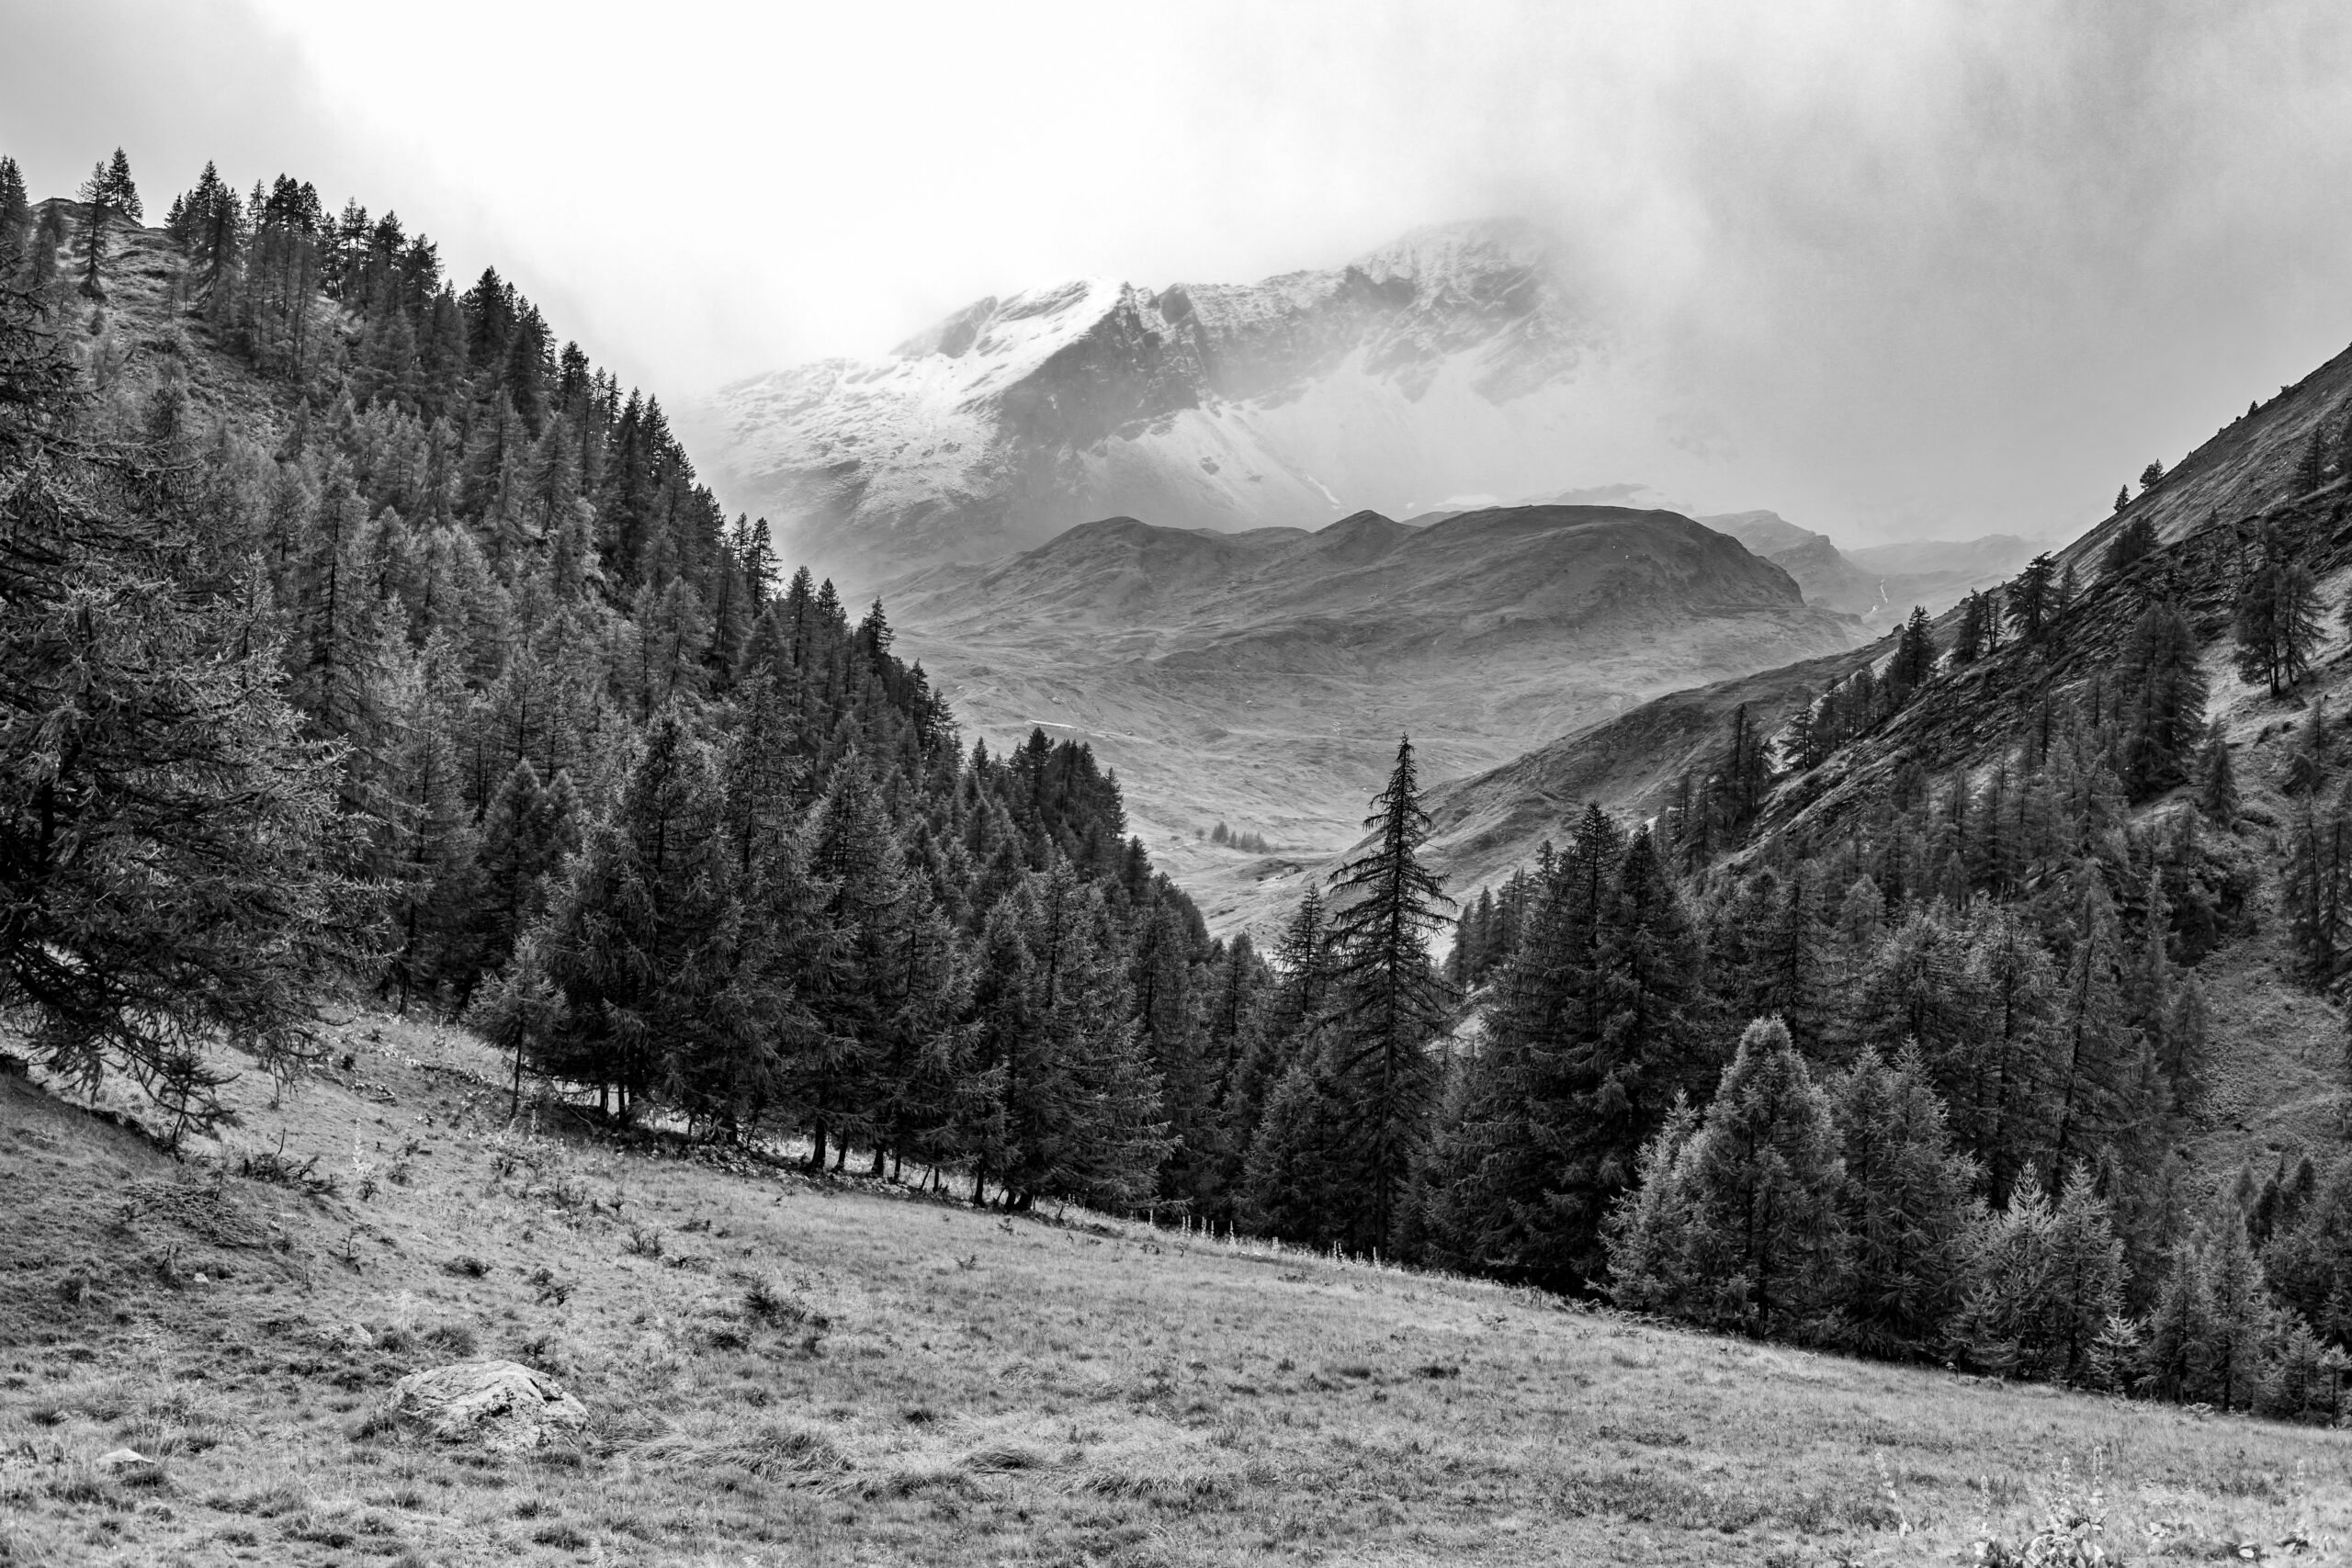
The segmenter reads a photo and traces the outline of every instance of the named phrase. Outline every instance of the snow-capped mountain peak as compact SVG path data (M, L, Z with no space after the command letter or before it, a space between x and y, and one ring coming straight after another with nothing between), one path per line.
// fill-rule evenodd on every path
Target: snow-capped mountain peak
M1316 525L1366 505L1409 512L1416 500L1470 491L1530 491L1558 481L1559 389L1579 380L1599 337L1561 281L1551 237L1529 223L1493 221L1419 229L1337 268L1285 274L1250 285L1173 285L1155 290L1097 276L976 301L873 360L826 359L729 385L687 420L729 505L764 513L802 555L860 579L940 560L988 558L1093 517L1126 513L1174 526Z

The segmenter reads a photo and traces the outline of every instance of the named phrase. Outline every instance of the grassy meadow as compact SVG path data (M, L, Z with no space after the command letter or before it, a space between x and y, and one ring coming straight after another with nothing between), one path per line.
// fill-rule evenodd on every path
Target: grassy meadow
M135 1134L0 1074L0 1563L1826 1563L1999 1561L2061 1516L2100 1518L2109 1561L2345 1560L2352 1534L2352 1437L1704 1337L1496 1286L1261 1249L1076 1214L1009 1218L862 1179L818 1182L761 1164L509 1127L496 1063L463 1035L363 1016L342 1027L338 1066L284 1092L251 1077L235 1087L243 1122L175 1163ZM593 1412L583 1440L509 1460L421 1441L370 1417L400 1375L476 1353L548 1370ZM93 1461L126 1444L155 1462L107 1472Z

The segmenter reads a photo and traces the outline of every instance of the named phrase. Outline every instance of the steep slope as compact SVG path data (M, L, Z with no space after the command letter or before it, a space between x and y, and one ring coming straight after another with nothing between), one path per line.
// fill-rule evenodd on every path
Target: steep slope
M1808 603L1856 615L1875 629L1899 624L1916 605L1938 615L1973 591L1995 585L2012 574L2041 547L2016 536L1996 535L1967 541L1936 541L1852 548L1841 547L1826 536L1798 527L1768 510L1703 517L1706 525L1733 536L1790 573L1799 584Z
M1565 841L1565 829L1589 801L1629 821L1653 818L1668 807L1684 773L1704 773L1721 750L1734 711L1744 704L1767 731L1777 730L1804 703L1864 665L1883 659L1894 646L1889 638L1864 647L1668 694L1553 740L1485 773L1439 781L1425 800L1432 819L1430 860L1458 889L1492 886L1532 860L1543 840Z
M2282 529L2335 604L2345 588L2336 577L2352 559L2352 531L2344 530L2345 475L2334 468L2319 492L2302 493L2297 473L2315 433L2331 443L2352 415L2352 350L2226 425L2129 506L2054 553L2085 587L2049 637L2030 647L2014 645L1970 671L1947 672L1881 729L1843 749L1815 772L1783 784L1766 803L1763 831L1802 821L1830 825L1872 808L1905 763L1937 773L1983 767L2017 739L2041 702L2078 691L2091 676L2110 671L2150 583L2163 576L2205 640L2216 705L2240 744L2282 744L2289 719L2267 696L2240 685L2226 660L2231 600L2244 549L2263 525ZM1657 813L1679 774L1711 767L1734 707L1747 702L1770 727L1783 725L1803 701L1893 649L1891 640L1869 648L1677 693L1554 740L1485 773L1442 782L1431 794L1436 863L1464 886L1491 881L1527 861L1589 798L1630 816ZM1854 553L1874 565L1966 577L1980 585L2005 574L1994 564L2035 548L2030 541L1996 535L1977 541L1870 547ZM2100 565L2106 547L2131 518L2146 516L2165 546L2124 579L2108 580ZM1777 563L1807 546L1803 531L1765 512L1705 520L1763 547ZM2330 692L2343 671L2327 663L2318 690ZM1938 629L1948 645L1957 611L1946 610Z
M730 502L769 515L798 552L855 582L941 560L978 562L1039 542L1082 520L1124 513L1178 528L1317 525L1365 506L1410 516L1461 494L1536 494L1558 489L1604 434L1658 423L1656 400L1617 396L1604 334L1564 281L1555 245L1539 231L1513 221L1424 229L1337 268L1284 275L1251 286L1178 285L1157 290L1096 278L977 302L876 361L827 360L734 383L684 423Z
M2204 647L2215 708L2242 741L2278 732L2312 694L2326 694L2342 678L2343 638L2332 612L2344 597L2346 567L2352 564L2352 531L2345 527L2347 478L2335 464L2335 441L2352 414L2352 350L2347 350L2275 398L2230 423L2125 508L2056 553L2085 586L2080 597L2038 642L2008 645L1996 656L1965 671L1948 671L1877 731L1845 748L1816 772L1781 786L1767 806L1767 829L1800 820L1829 825L1862 810L1898 768L1909 763L1934 773L1981 768L2020 737L2042 703L2072 696L2113 671L2130 627L2158 586L2185 611ZM2292 557L2319 577L2327 615L2317 683L2280 700L2239 682L2228 660L2233 597L2256 534L2274 529ZM2103 570L2105 548L2131 520L2145 516L2163 543L2154 555L2120 575ZM2315 432L2331 450L2322 483L2308 490L2298 473Z
M945 567L910 575L884 589L902 651L918 659L966 722L998 745L1036 726L1085 736L1122 777L1130 811L1154 851L1221 929L1260 918L1295 892L1303 864L1348 842L1404 731L1413 735L1430 777L1481 771L1653 693L1848 646L1852 622L1804 604L1789 576L1729 538L1675 513L1608 507L1527 507L1467 513L1417 528L1364 512L1313 533L1275 527L1236 534L1163 528L1124 517L1088 524L977 574ZM1279 846L1274 857L1250 857L1201 841L1216 822Z

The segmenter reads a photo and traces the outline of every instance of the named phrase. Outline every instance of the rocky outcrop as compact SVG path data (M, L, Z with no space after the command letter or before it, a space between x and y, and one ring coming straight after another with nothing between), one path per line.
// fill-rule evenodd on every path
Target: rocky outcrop
M385 1409L397 1423L440 1440L473 1444L499 1452L518 1452L538 1448L585 1427L587 1409L547 1375L511 1360L481 1359L460 1362L414 1373L399 1380Z

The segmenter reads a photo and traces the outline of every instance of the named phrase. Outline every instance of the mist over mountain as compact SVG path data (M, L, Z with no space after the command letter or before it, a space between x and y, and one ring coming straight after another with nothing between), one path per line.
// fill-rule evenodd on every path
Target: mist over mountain
M2007 534L1964 541L1931 541L1844 548L1825 535L1799 527L1768 510L1702 517L1704 525L1730 535L1786 570L1799 584L1808 603L1856 615L1868 626L1881 630L1898 623L1917 606L1939 615L1969 592L2004 581L2041 547L2034 543Z
M925 564L988 560L1094 518L1126 514L1174 528L1314 527L1365 508L1403 518L1628 477L1581 471L1596 457L1666 441L1676 404L1645 388L1571 285L1555 243L1536 226L1501 220L1421 229L1334 269L1287 274L1248 286L1180 284L1159 288L1094 278L975 302L876 360L828 359L731 384L683 420L720 490L739 507L766 514L795 550L860 583Z

